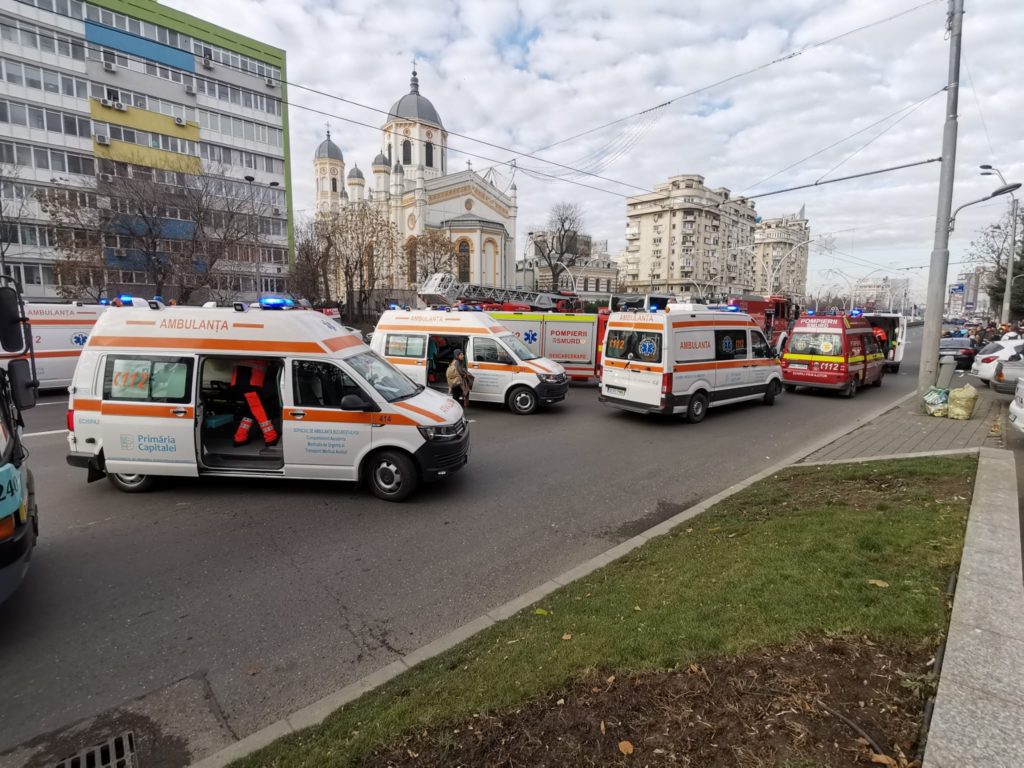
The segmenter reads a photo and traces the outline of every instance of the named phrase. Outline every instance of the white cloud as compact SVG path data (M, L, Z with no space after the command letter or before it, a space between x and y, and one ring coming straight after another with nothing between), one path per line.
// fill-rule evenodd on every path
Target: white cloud
M432 100L449 130L528 152L912 6L915 0L705 0L588 0L503 2L480 0L270 3L251 0L170 0L171 5L288 51L289 81L384 110L408 90L409 61L418 54L421 92ZM789 164L943 87L946 78L945 3L935 2L886 24L858 32L666 108L631 151L598 172L647 190L674 173L701 173L709 184L739 192ZM932 245L938 164L759 200L758 209L764 217L795 211L805 202L814 233L836 231L839 253L812 256L811 282L821 284L829 267L864 275L878 264L890 268L926 265ZM1024 109L1024 89L1012 66L1024 21L1024 5L1017 0L968 0L963 48L977 94L971 90L965 67L960 99L960 134L955 199L959 203L985 194L993 185L976 172L979 163L994 162L1008 177L1024 179L1024 136L1016 125ZM356 162L366 170L380 146L383 115L294 87L290 89L292 180L296 210L309 210L312 200L311 157L328 119L349 168ZM621 248L625 221L623 195L638 190L583 176L574 178L617 194L519 175L520 243L555 200L573 200L584 205L591 234ZM831 175L845 175L939 155L946 96L941 92ZM778 176L752 192L812 182L880 131L870 131ZM622 144L640 129L633 120L550 150L543 156L565 164ZM951 262L962 261L973 232L1001 214L998 204L964 210L951 243ZM511 154L452 136L451 147L506 161ZM561 170L529 158L520 164L559 175ZM926 269L910 270L916 290L923 291ZM449 167L462 168L466 157L452 151ZM979 101L989 130L991 151L979 115ZM299 107L312 107L334 117L321 116Z

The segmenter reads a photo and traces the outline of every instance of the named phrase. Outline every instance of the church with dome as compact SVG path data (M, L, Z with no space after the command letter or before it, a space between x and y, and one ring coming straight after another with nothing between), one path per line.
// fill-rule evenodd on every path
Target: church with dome
M515 236L517 209L515 184L503 191L490 180L473 170L470 163L462 170L451 170L448 155L448 134L433 103L420 93L418 75L413 69L409 91L393 104L382 127L381 149L369 166L369 178L356 161L347 172L342 150L327 136L317 149L314 158L316 216L331 216L349 205L366 204L380 207L399 231L402 243L431 231L443 231L455 245L457 278L461 281L494 286L515 285ZM406 288L414 288L429 275L406 274Z

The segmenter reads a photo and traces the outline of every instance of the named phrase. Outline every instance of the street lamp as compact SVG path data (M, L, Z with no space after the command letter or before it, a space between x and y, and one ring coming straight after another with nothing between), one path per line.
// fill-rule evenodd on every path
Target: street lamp
M261 285L261 268L259 248L256 236L258 229L255 199L254 176L248 174L242 178L248 183L250 195L249 240L253 249L255 280L254 286L257 302L261 297L262 292ZM279 182L273 181L267 185L271 188L279 187Z
M948 222L948 232L952 233L954 231L956 215L963 209L999 196L1012 193L1021 187L1021 183L1015 183L1011 184L1004 184L996 189L988 195L961 205L955 209Z
M1011 234L1007 262L1005 284L1001 310L1001 323L1008 323L1012 298L1012 290L1013 274L1016 246L1016 227L1018 211L1018 199L1011 191ZM981 175L997 175L1004 187L1008 186L1001 172L990 164L982 164L981 169Z

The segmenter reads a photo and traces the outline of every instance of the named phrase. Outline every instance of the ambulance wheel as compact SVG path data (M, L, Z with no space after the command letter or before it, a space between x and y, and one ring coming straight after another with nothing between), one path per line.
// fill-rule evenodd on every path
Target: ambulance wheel
M856 395L857 387L857 383L855 379L851 379L842 393L845 398L852 399Z
M898 374L900 367L900 363L896 363L891 369L893 373L897 373Z
M797 387L795 384L784 384L784 390L787 392L792 393L796 391Z
M775 400L781 390L780 385L778 381L773 380L769 384L764 396L763 401L765 405L770 406L774 405Z
M518 415L527 415L531 414L536 410L538 401L535 393L530 387L520 386L512 390L509 394L507 400L508 406L512 412Z
M150 491L155 487L157 480L155 476L140 474L125 474L109 473L107 476L108 481L116 488L121 491L127 493L142 493Z
M702 392L698 392L690 397L685 416L687 421L691 423L699 423L705 418L708 406L708 397Z
M396 502L403 501L414 492L418 484L418 475L415 465L408 455L398 451L386 450L375 454L370 458L365 473L374 494L384 500Z

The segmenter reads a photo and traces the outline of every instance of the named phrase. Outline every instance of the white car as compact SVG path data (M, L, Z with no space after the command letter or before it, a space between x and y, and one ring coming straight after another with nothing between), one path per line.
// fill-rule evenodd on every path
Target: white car
M1024 433L1024 378L1018 379L1014 397L1009 406L1009 423L1020 432Z
M1019 339L999 341L990 342L977 353L971 371L975 375L984 382L987 387L995 374L996 364L1001 360L1006 360L1018 352L1024 352L1024 343Z

